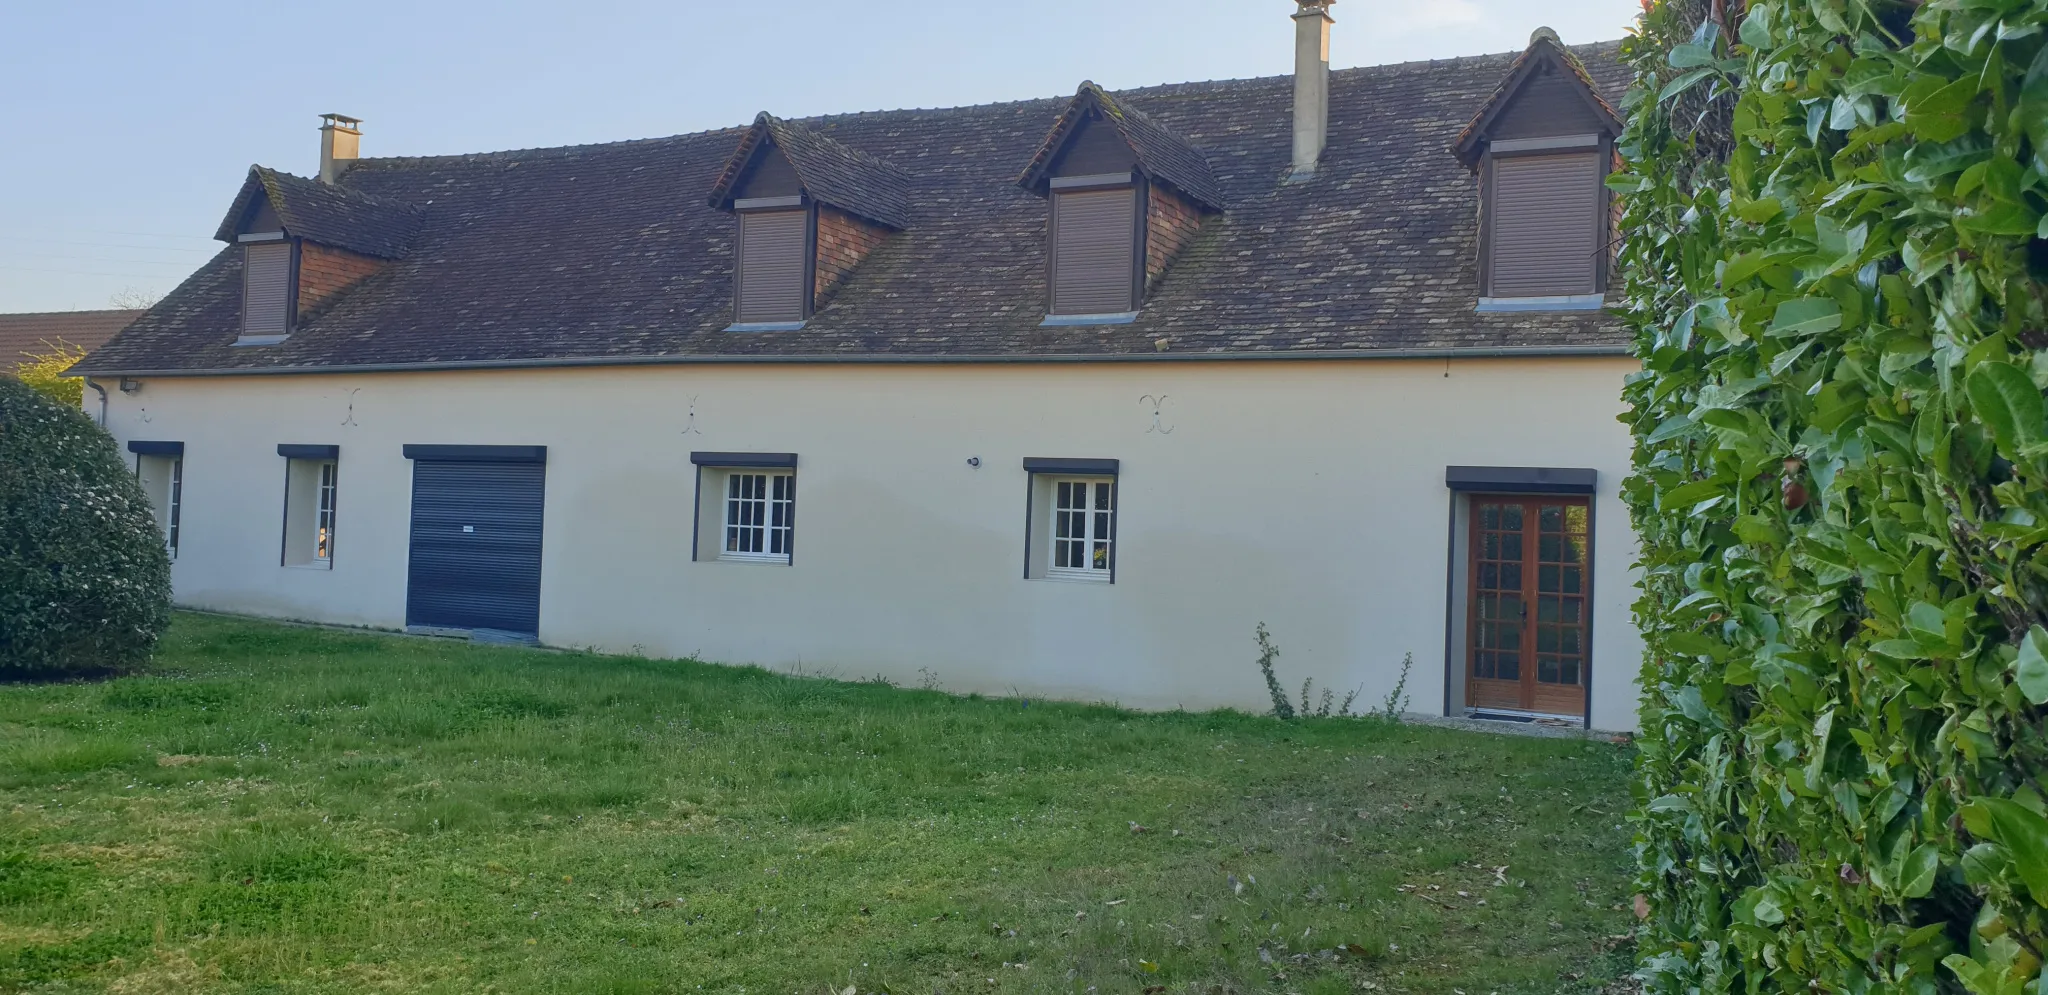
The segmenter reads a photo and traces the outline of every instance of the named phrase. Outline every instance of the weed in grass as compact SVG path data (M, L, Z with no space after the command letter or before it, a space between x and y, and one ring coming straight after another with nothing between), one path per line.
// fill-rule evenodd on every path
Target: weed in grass
M637 992L880 990L1027 992L1137 991L1330 992L1593 992L1628 969L1606 938L1628 929L1628 838L1612 814L1626 806L1626 749L1375 722L1284 724L1235 712L1138 714L1098 705L953 696L691 663L474 646L179 615L160 648L160 666L181 676L0 690L0 991L604 991Z
M63 898L70 892L80 876L79 872L69 864L41 859L26 852L0 852L0 907L47 903Z

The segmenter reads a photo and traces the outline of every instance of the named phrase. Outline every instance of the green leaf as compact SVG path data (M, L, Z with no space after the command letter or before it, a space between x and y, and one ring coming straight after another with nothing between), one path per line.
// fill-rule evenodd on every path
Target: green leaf
M1974 411L2008 450L2014 452L2042 441L2048 424L2048 406L2044 406L2042 394L2025 371L2016 366L2000 361L1985 361L1969 372L1966 388Z
M1991 836L2006 848L2013 860L2015 869L2036 903L2048 904L2048 819L2018 803L2003 798L1981 797L1969 804L1988 815Z
M1926 843L1912 850L1903 862L1898 876L1897 889L1905 898L1923 898L1931 892L1940 864L1940 850L1934 843Z
M1975 76L1967 76L1919 96L1906 98L1906 123L1916 136L1927 142L1939 143L1951 141L1962 136L1971 126L1964 113L1979 91L1979 84Z
M1659 92L1658 99L1659 104L1666 102L1688 90L1701 80L1715 74L1716 70L1710 67L1691 70L1673 79Z
M1771 35L1769 21L1769 8L1762 6L1751 6L1737 33L1741 43L1752 48L1765 48L1771 44Z
M1673 47L1668 54L1667 61L1672 67L1683 69L1714 64L1717 60L1711 49L1704 45L1692 43L1683 43Z
M1786 301L1777 307L1767 333L1774 336L1807 335L1834 330L1842 325L1841 307L1833 298L1817 297L1805 297Z
M2015 665L2015 679L2025 697L2035 705L2048 704L2048 631L2038 624L2034 624L2021 640Z

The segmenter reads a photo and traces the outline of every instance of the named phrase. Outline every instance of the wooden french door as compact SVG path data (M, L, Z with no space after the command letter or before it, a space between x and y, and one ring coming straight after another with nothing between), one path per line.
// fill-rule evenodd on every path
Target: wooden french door
M1588 595L1590 591L1589 509L1585 498L1550 496L1475 496L1471 498L1468 567L1466 699L1468 707L1506 709L1578 717L1585 715L1588 650Z

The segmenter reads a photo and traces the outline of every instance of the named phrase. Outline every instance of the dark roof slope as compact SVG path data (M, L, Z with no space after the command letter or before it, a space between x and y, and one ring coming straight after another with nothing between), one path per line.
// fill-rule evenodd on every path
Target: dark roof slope
M912 180L901 169L800 125L787 122L762 112L746 133L715 184L709 203L718 210L731 206L732 188L764 140L771 139L791 164L805 190L817 200L898 229L908 226Z
M0 373L9 372L33 354L43 354L59 344L87 350L96 349L142 314L144 310L111 309L60 312L0 313Z
M421 207L395 198L376 196L357 190L326 184L259 166L252 166L241 190L214 236L218 240L234 243L247 209L257 196L267 197L288 234L319 243L389 260L402 257L422 221Z
M805 120L805 129L902 169L913 185L906 226L876 249L800 331L730 334L733 220L704 199L741 134L735 129L601 145L444 157L363 159L341 177L348 190L426 209L410 251L278 346L234 349L241 256L225 250L85 365L98 372L765 359L951 359L1126 356L1185 355L1268 355L1533 348L1624 349L1629 337L1603 312L1478 313L1476 182L1448 148L1517 58L1509 54L1333 71L1328 152L1312 181L1283 184L1292 156L1290 77L1176 84L1121 92L1116 98L1200 150L1229 209L1211 219L1150 294L1137 321L1117 326L1043 327L1046 202L1015 185L1066 99L842 115ZM1628 79L1611 44L1574 49L1605 95L1617 100Z
M1212 210L1224 210L1228 200L1216 182L1204 154L1136 108L1124 104L1092 82L1085 80L1017 181L1027 189L1042 192L1045 171L1090 109L1099 109L1138 160L1139 168L1151 179L1162 180Z

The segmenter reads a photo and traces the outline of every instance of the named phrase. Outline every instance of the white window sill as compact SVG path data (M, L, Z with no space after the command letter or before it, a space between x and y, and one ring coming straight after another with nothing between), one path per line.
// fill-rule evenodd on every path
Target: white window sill
M1497 298L1480 297L1474 311L1484 313L1552 311L1582 311L1599 310L1604 307L1604 294Z
M287 335L263 335L259 336L240 336L232 345L237 347L252 346L264 346L280 344L286 341L290 337Z
M313 562L284 564L286 569L321 571L331 571L332 567L331 561L315 561Z
M1107 584L1112 582L1110 571L1104 570L1069 571L1055 568L1048 570L1044 576L1038 579L1073 583L1096 584Z
M790 331L801 330L805 325L805 321L758 322L740 322L729 325L722 331L731 332L749 332Z
M1132 323L1139 316L1137 311L1116 313L1096 314L1058 314L1046 316L1039 327L1108 325Z
M715 561L720 562L756 565L783 566L790 566L790 559L787 555L777 554L749 555L741 554L720 554Z

